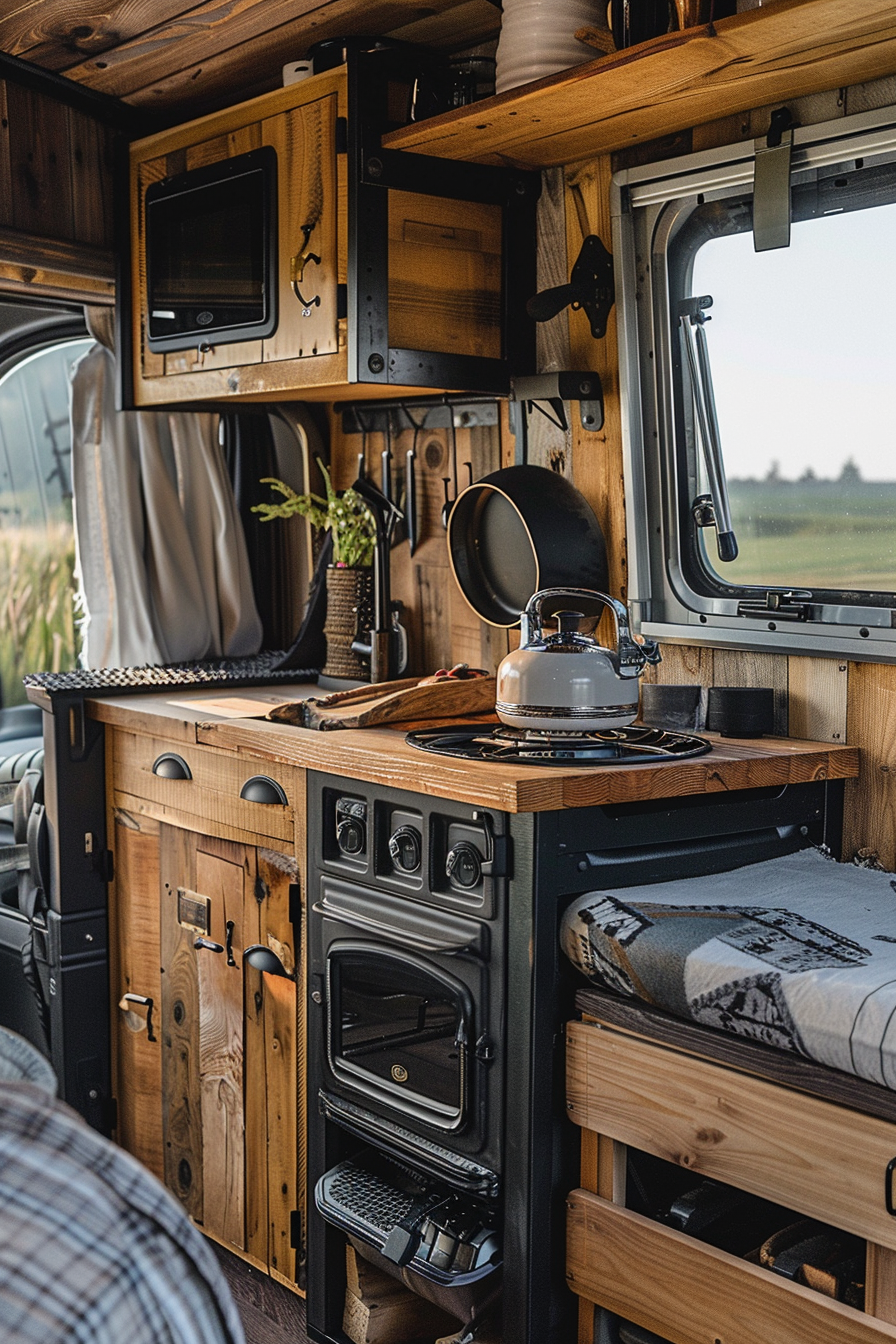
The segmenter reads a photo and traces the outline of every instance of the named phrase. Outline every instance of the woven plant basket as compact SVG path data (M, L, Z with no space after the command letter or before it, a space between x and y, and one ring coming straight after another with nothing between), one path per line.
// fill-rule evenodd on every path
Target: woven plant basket
M351 645L360 633L365 635L372 625L373 575L371 568L358 569L336 566L327 568L327 614L324 629L327 653L323 674L330 677L369 680L369 666L352 652Z

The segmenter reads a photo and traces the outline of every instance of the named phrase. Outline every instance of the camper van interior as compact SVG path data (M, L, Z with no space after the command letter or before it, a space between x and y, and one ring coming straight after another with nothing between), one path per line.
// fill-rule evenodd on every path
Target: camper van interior
M882 1344L896 1340L896 684L896 483L892 404L896 275L896 10L882 0L311 0L6 3L0 3L0 1191L0 1336L14 1344L63 1341L297 1344Z

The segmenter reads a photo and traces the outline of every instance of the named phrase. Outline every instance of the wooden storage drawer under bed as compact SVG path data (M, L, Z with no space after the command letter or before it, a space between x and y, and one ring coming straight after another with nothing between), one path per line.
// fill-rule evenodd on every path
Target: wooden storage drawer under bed
M575 1190L568 1197L567 1279L571 1290L675 1344L879 1344L896 1340L896 1327L812 1291L583 1190Z
M653 1009L591 990L579 992L578 1003L587 1019L567 1026L567 1113L582 1129L582 1186L568 1196L567 1280L582 1301L580 1342L595 1339L592 1302L676 1344L864 1344L896 1338L896 1242L894 1171L896 1155L896 1097L888 1090L772 1049L679 1021ZM703 1180L720 1181L867 1240L865 1313L625 1208L627 1148L647 1153Z

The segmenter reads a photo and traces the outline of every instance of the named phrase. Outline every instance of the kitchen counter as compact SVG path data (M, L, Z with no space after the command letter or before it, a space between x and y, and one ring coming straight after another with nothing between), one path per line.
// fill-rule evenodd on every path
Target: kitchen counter
M274 704L318 694L316 685L302 685L225 692L205 689L172 693L108 697L88 701L88 717L135 731L244 752L276 762L515 813L532 812L803 783L816 780L854 778L859 771L857 748L785 738L735 739L704 732L699 734L713 744L710 754L687 760L592 766L527 766L470 761L425 753L405 742L405 728L378 728L315 732L258 718L238 717L242 701L251 716Z

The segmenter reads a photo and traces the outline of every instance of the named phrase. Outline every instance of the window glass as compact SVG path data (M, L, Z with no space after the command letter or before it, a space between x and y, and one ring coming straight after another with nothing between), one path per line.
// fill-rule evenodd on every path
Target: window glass
M691 294L712 296L711 320L706 329L738 558L730 563L719 562L712 529L700 532L705 565L725 583L881 593L896 589L896 418L893 404L896 296L896 204L822 215L793 224L790 248L756 254L750 230L710 239L694 255ZM699 489L707 490L702 462L698 469Z
M0 673L4 702L11 705L26 700L20 678L29 671L73 669L78 658L73 605L74 539L72 525L71 444L69 410L71 365L92 345L87 339L50 346L20 360L0 378Z

